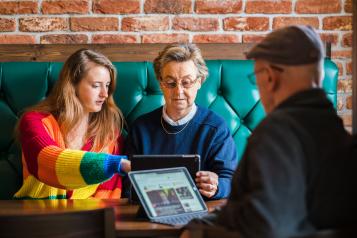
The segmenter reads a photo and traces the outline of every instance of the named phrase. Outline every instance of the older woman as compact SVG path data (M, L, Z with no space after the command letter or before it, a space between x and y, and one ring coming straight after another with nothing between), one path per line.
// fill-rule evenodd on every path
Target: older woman
M208 70L199 50L194 44L174 44L166 47L154 61L155 72L165 99L165 105L153 111L138 118L133 124L127 140L127 154L199 154L201 158L201 170L196 175L196 183L202 195L208 198L215 199L223 198L229 195L232 175L236 167L237 162L235 145L229 130L224 120L216 114L208 109L196 105L195 100L197 93L208 74Z

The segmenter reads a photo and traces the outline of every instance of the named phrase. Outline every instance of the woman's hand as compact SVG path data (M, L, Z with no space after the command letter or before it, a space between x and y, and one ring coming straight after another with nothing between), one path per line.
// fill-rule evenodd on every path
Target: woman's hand
M129 160L125 159L121 159L120 164L121 162L121 171L127 173L131 171L131 162Z
M218 176L216 173L208 171L200 171L196 173L196 179L195 179L197 187L198 187L201 194L209 198L210 198L215 195L218 189Z

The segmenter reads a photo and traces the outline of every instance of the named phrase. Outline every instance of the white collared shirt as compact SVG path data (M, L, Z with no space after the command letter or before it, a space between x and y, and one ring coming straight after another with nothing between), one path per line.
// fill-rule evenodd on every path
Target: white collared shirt
M193 118L197 110L197 106L194 104L193 103L191 110L187 115L180 119L176 121L172 120L168 115L166 112L166 105L163 106L162 115L164 116L162 116L165 121L166 122L172 126L178 126L186 124L189 121Z

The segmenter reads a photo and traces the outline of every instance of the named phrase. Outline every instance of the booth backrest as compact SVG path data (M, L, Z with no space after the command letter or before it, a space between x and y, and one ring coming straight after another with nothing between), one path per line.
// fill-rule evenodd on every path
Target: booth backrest
M18 119L25 108L35 104L47 96L57 79L63 63L57 62L2 62L0 68L0 199L11 198L21 185L22 179L21 153L19 147L14 138L14 129ZM248 81L247 74L253 72L253 61L247 60L206 60L209 71L209 77L200 89L196 100L197 104L210 108L224 118L235 140L238 152L238 160L242 156L248 136L264 116L264 111L260 102L257 88ZM158 107L164 103L162 94L155 76L151 62L114 62L118 72L118 79L117 88L114 96L117 104L125 116L128 126L140 115L148 112ZM332 61L325 60L325 78L323 86L332 102L336 105L337 95L337 86L338 69Z

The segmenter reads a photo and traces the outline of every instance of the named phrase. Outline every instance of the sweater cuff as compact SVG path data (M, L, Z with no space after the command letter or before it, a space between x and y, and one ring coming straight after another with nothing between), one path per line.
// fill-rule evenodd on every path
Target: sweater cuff
M219 178L218 180L219 184L218 185L218 189L216 193L211 199L218 199L227 198L229 196L230 192L230 184L231 180L227 178Z
M121 170L121 160L123 159L127 159L127 156L123 155L108 155L107 166L107 167L106 171L110 174L118 173L119 175L124 176L127 174L125 172Z

